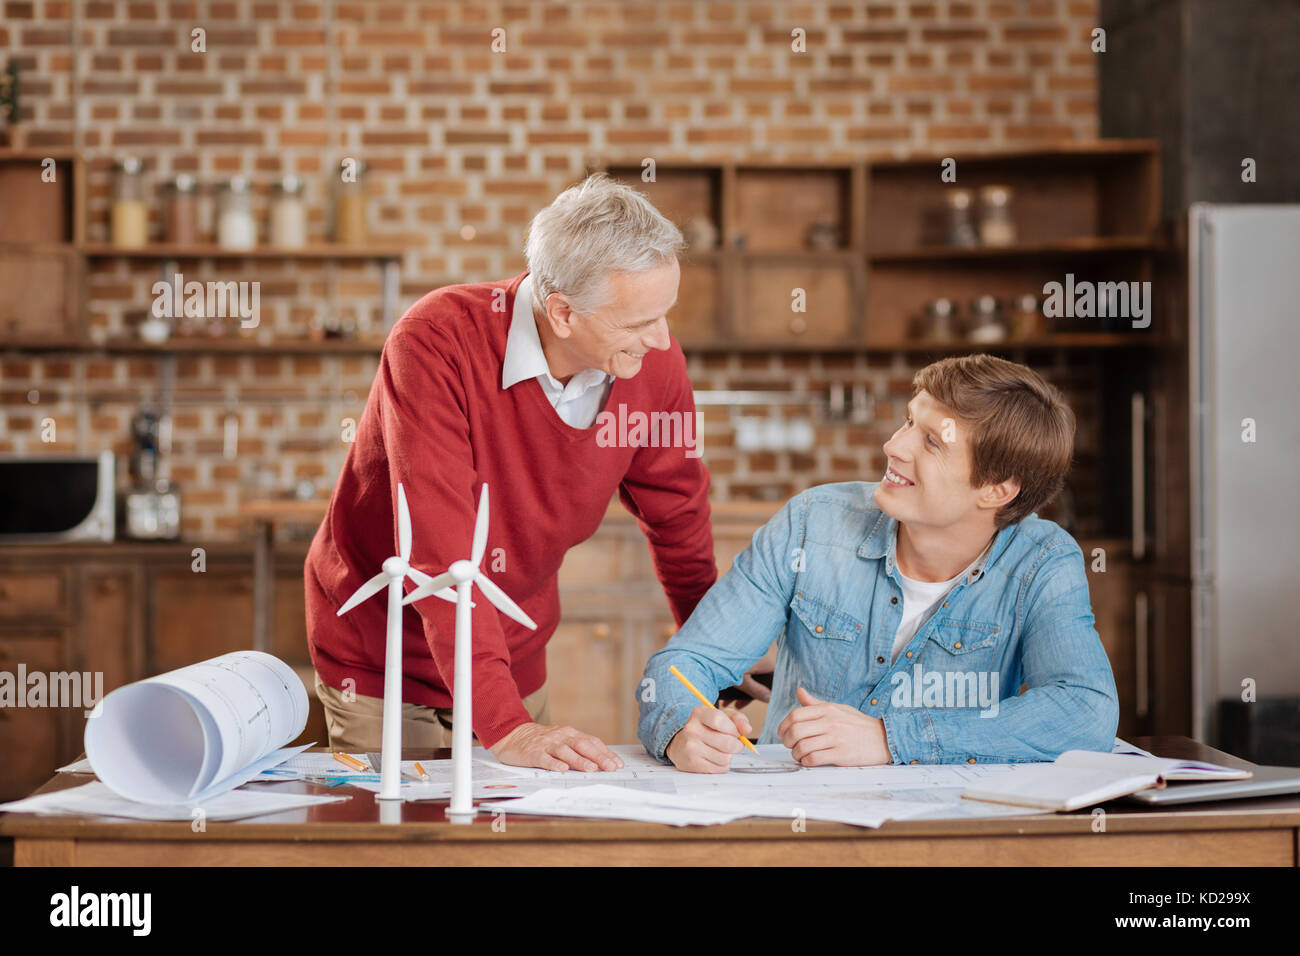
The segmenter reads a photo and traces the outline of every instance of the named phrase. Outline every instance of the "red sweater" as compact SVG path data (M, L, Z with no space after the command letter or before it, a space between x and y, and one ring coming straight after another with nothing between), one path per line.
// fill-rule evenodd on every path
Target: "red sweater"
M340 689L350 677L356 693L382 698L386 607L383 591L339 618L336 609L396 551L395 486L404 485L413 525L412 565L434 576L469 554L479 492L484 482L490 486L490 532L482 569L539 624L533 632L500 613L476 592L473 613L473 730L486 747L531 719L520 699L538 690L546 680L545 647L560 618L557 573L567 549L594 534L615 491L649 538L654 565L679 626L716 579L708 499L709 477L700 457L688 457L683 447L601 447L601 418L584 430L563 423L534 378L502 390L502 368L516 290L525 273L510 280L440 287L410 307L387 338L374 382L323 523L314 537L305 566L307 638L314 666L325 683ZM402 700L426 706L451 707L455 606L435 597L405 607ZM682 351L674 339L668 351L647 353L637 376L613 381L605 407L611 411L695 413ZM506 289L505 310L492 310L492 295Z

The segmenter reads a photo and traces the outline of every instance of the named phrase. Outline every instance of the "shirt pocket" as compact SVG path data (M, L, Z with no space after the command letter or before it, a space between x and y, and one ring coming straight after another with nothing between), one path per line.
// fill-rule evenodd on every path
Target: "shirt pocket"
M804 688L815 696L832 699L837 698L848 674L854 650L863 633L861 620L826 603L797 592L791 602L787 628Z
M923 656L923 669L962 675L991 673L997 661L998 644L1003 629L1000 624L969 620L961 621L944 618L937 621L931 630L924 647ZM992 686L997 687L1000 681L994 678Z

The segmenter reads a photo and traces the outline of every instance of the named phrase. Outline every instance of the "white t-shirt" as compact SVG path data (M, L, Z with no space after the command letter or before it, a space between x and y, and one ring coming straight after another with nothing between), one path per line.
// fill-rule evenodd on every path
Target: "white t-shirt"
M929 612L939 604L955 584L984 558L985 554L981 553L973 562L951 579L941 582L927 582L912 580L899 569L899 575L904 596L902 618L892 646L891 664L894 663L918 631L922 621L926 620Z

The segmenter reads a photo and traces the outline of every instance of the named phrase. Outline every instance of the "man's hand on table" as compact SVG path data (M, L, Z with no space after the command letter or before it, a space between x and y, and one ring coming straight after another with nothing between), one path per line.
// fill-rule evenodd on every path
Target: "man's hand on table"
M687 723L670 741L665 754L679 770L700 773L724 773L728 771L732 755L745 749L737 734L752 737L752 727L747 717L738 711L714 709L700 704L693 709Z
M800 706L792 710L779 725L777 732L782 743L792 751L793 758L803 766L864 766L893 763L888 749L883 720L864 714L851 706L820 701L801 687L796 689Z
M502 763L514 766L529 767L555 771L577 770L587 772L620 770L624 765L622 759L605 745L599 738L567 726L526 723L516 728L490 748Z

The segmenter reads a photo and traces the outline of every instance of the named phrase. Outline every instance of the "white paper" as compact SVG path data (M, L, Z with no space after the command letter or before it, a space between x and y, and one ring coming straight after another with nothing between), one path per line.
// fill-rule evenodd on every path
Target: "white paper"
M568 816L634 820L681 826L696 824L706 825L730 822L747 815L744 811L707 806L707 800L685 798L673 795L639 792L608 784L598 784L579 788L561 789L545 788L518 800L496 805L506 812L533 815Z
M875 827L890 819L931 819L1012 816L1046 811L962 801L965 786L1002 777L1013 769L1011 764L955 765L888 765L868 767L801 767L782 744L758 745L758 757L748 752L733 756L730 772L718 774L687 773L653 759L638 745L617 745L610 748L624 760L623 770L587 773L578 771L557 772L523 768L507 768L528 777L514 786L529 796L492 805L505 811L548 815L613 817L678 825L726 821L693 818L691 812L712 811L733 819L756 816L821 820ZM476 751L476 767L494 760L489 751ZM670 803L658 798L669 793L679 799Z
M1055 763L1030 763L1016 766L1012 773L968 787L964 792L965 798L1067 811L1103 802L1147 787L1159 785L1159 773L1149 772L1061 766Z
M1159 774L1166 780L1210 780L1245 779L1252 776L1252 771L1240 768L1233 768L1207 762L1120 753L1107 754L1093 751L1068 751L1059 755L1053 765L1084 768L1111 769L1132 772L1149 772Z
M234 788L304 748L277 751L300 734L307 723L308 701L305 687L292 668L271 655L256 651L239 651L116 689L103 700L97 715L86 720L85 747L90 764L101 781L119 795L142 803L174 804L204 800Z
M1116 737L1112 749L1112 753L1121 754L1134 754L1146 757L1153 757L1154 755L1125 741L1120 738Z
M198 809L208 821L231 820L263 815L349 799L344 796L336 796L281 793L274 789L234 790L204 800L169 804L144 804L121 797L101 782L95 781L84 785L39 795L0 805L0 811L58 814L100 815L152 821L193 820Z

